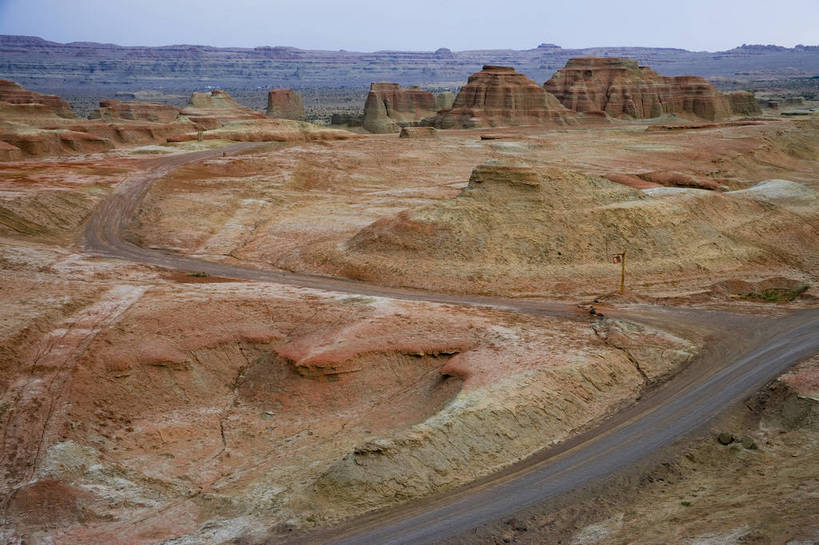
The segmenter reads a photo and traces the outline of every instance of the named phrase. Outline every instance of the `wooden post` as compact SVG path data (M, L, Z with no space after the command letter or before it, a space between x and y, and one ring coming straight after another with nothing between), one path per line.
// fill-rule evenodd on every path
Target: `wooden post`
M622 295L624 294L625 278L625 263L626 251L624 250L621 255L621 277L620 294Z
M621 265L621 280L619 294L623 295L625 291L625 262L626 252L625 250L621 253L612 255L612 260L615 264L620 263Z

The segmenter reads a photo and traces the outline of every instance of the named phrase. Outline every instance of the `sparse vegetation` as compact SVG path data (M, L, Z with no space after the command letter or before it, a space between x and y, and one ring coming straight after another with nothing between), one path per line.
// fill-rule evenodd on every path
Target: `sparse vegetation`
M754 292L749 292L741 296L743 299L754 300L765 302L774 303L792 302L801 295L808 289L808 285L801 285L794 288L769 288Z

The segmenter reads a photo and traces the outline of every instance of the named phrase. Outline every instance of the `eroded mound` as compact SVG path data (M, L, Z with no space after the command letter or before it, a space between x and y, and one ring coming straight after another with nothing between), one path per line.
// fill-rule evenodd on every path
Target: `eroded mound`
M560 169L536 169L522 164L492 161L475 168L466 188L454 199L439 205L419 207L374 222L345 243L348 250L369 267L379 264L374 275L387 272L380 263L401 263L416 274L402 276L402 282L416 283L421 270L438 278L453 274L474 278L477 274L488 278L492 284L515 285L515 277L554 275L552 279L575 275L601 274L613 253L627 251L633 277L647 277L659 271L721 270L761 264L810 270L816 260L803 240L817 240L816 210L811 211L812 221L805 222L804 209L772 204L770 197L749 192L721 193L692 189L658 187L642 191L603 179ZM646 178L667 183L673 176L651 175ZM372 278L361 267L354 274ZM802 185L802 191L814 192Z

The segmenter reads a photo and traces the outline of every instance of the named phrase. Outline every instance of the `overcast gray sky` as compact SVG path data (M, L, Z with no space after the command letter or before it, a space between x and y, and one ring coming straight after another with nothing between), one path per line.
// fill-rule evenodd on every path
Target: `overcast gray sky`
M0 34L36 35L56 42L89 41L134 45L194 44L249 47L264 45L287 45L308 49L372 51L381 49L432 50L445 46L455 50L494 48L530 49L545 41L572 48L619 45L686 48L693 50L725 50L744 43L773 43L781 45L819 44L819 0L678 0L673 2L658 0L488 0L388 0L71 0L0 0Z

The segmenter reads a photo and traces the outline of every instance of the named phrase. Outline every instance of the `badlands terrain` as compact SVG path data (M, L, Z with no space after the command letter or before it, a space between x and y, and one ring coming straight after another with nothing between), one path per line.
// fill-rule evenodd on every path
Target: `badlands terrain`
M819 262L819 121L809 100L788 116L744 92L722 93L700 77L662 75L629 59L579 58L537 82L523 69L488 64L460 83L457 95L377 81L363 97L360 123L345 117L334 129L306 123L304 97L288 89L269 90L265 112L242 105L224 90L198 91L180 105L107 99L82 119L63 99L0 81L0 453L1 541L15 544L508 543L812 543L819 539L819 383L817 289ZM619 294L621 267L611 257L625 252L626 285Z

